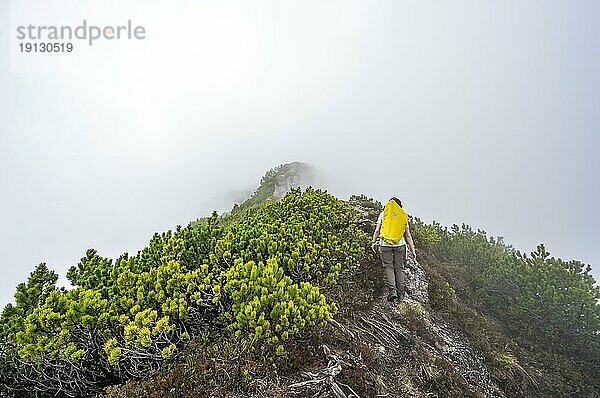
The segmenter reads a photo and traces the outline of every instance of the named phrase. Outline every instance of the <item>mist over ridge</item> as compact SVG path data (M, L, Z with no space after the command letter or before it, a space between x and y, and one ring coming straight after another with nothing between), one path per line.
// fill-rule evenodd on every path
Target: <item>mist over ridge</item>
M325 188L342 198L361 192L383 201L392 196L401 197L409 213L447 225L465 223L502 237L527 253L542 241L553 255L566 259L577 258L596 267L600 262L598 236L600 189L597 180L599 139L600 66L597 1L581 1L567 8L562 2L486 4L464 2L442 5L401 3L394 1L331 3L230 5L150 4L107 2L93 7L116 22L133 18L146 26L147 38L131 47L97 47L97 52L74 59L79 67L71 73L37 74L15 73L14 57L0 58L0 191L2 302L10 301L15 287L43 260L62 276L91 246L110 258L142 248L153 234L227 208L254 190L266 169L300 159L318 169ZM73 2L66 7L32 7L33 1L2 3L0 14L11 30L36 18L51 25L91 18L87 1ZM0 46L7 55L14 50L5 40ZM223 200L213 195L243 190ZM120 62L96 62L96 56ZM194 37L193 48L181 37Z

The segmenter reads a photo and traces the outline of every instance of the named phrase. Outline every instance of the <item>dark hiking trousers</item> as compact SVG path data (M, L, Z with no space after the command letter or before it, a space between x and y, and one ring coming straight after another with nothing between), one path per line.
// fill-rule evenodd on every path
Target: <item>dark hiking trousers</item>
M390 294L394 295L396 292L396 296L404 294L405 285L404 276L404 267L406 259L406 245L396 247L384 246L380 246L380 253L385 272L386 282Z

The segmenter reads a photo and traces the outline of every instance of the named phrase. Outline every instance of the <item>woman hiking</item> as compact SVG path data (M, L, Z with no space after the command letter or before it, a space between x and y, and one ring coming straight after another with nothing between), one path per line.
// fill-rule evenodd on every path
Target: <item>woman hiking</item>
M404 297L405 287L404 268L407 258L406 244L410 249L410 253L416 260L416 253L410 230L408 223L408 215L403 211L401 201L397 198L393 196L387 203L378 218L375 230L372 239L372 250L376 253L379 251L384 268L388 290L388 301L400 300Z

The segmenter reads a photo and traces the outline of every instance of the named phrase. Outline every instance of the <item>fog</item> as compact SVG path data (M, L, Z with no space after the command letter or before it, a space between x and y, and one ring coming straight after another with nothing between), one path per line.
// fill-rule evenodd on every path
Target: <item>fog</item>
M358 1L250 2L214 1L128 2L56 1L51 7L40 1L26 0L0 4L0 269L2 273L0 304L11 302L15 287L42 261L63 276L91 246L108 258L141 249L154 234L228 207L229 193L254 188L265 171L279 164L298 160L315 166L330 192L344 198L359 192L383 200L399 196L410 214L447 225L464 222L500 236L520 250L531 251L542 241L553 255L600 266L598 236L600 189L597 179L600 120L600 3L596 1L460 1L444 2ZM20 54L17 48L16 25L78 23L85 19L100 24L120 24L130 19L146 28L145 40L83 43L70 54Z

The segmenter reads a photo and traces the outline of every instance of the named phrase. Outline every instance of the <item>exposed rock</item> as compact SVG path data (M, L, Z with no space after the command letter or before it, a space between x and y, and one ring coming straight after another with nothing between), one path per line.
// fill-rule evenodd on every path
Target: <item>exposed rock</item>
M359 216L357 222L360 228L364 231L369 234L373 233L378 216L382 209L381 203L364 195L354 195L350 197L349 202L358 212Z
M474 349L466 337L458 331L451 328L443 322L438 323L432 322L431 326L434 333L442 339L445 343L441 348L442 353L446 359L451 363L472 391L482 392L483 396L493 398L506 396L504 394L493 381L489 371L484 363L484 359L480 352Z
M296 162L281 165L268 171L262 178L258 188L238 207L237 205L233 208L243 209L269 200L280 201L292 188L300 188L304 189L310 186L316 187L316 174L314 168L306 163Z

